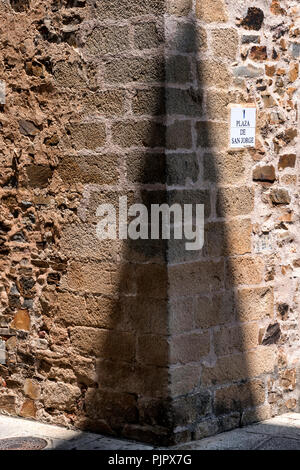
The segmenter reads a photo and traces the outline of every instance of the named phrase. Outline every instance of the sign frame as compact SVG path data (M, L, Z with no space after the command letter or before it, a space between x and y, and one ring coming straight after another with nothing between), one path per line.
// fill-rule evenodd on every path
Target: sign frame
M257 106L253 103L246 103L242 104L230 104L230 120L229 143L229 148L232 149L239 150L256 147L256 134L257 112ZM242 142L243 140L249 140L249 142ZM237 140L233 144L233 139ZM239 138L241 142L238 142Z

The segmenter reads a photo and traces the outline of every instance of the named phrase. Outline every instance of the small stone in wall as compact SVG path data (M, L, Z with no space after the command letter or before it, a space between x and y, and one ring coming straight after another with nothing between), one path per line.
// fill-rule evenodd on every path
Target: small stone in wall
M270 77L273 77L276 71L276 66L274 65L270 66L266 65L265 68L266 75Z
M14 395L10 394L3 394L5 395L0 395L0 411L3 412L3 411L11 414L15 414L16 410L16 398Z
M269 325L266 331L262 340L262 345L267 345L276 344L280 338L281 334L280 325L277 323Z
M38 134L39 130L32 121L30 121L22 119L22 120L19 121L19 127L20 133L26 136L35 136Z
M296 158L296 154L285 154L280 156L278 167L280 169L290 168L294 168L295 166Z
M300 55L300 43L293 43L292 46L292 54L294 58L298 58Z
M0 104L4 105L6 101L6 85L5 81L1 80L0 81Z
M285 121L285 119L282 113L280 112L272 111L269 116L269 120L270 124L275 124L284 123Z
M246 17L242 20L241 25L242 26L246 29L251 30L256 30L256 31L260 30L264 19L264 15L263 11L259 8L255 7L249 7L248 10Z
M0 339L0 364L6 364L6 352L5 341L4 341Z
M259 45L260 41L260 37L259 35L247 34L242 36L242 44L258 43Z
M265 108L271 108L275 106L276 104L276 102L272 96L268 93L264 93L263 95L262 93L262 98L264 105Z
M291 128L286 130L283 136L283 140L287 143L289 143L293 141L298 134L297 129L296 129Z
M283 38L281 38L280 43L280 48L282 51L286 51L287 49L287 41Z
M253 46L250 51L250 59L254 60L255 61L259 61L261 62L267 60L267 50L266 46Z
M279 303L277 307L277 308L282 320L286 320L288 317L289 305L286 303Z
M264 166L259 166L254 169L253 174L253 179L254 181L267 182L273 183L275 181L276 177L275 173L275 169L273 165L266 165Z
M272 188L270 192L270 198L271 202L275 205L285 204L289 204L291 201L291 199L288 191L284 189L280 188Z
M272 0L272 3L270 9L271 13L275 15L286 15L286 11L282 8L281 7L280 2L277 0Z
M288 399L285 403L286 407L290 410L294 410L297 406L297 400L294 398L290 398L292 399Z
M280 222L289 223L293 222L293 211L289 210L285 210L287 211L283 211L283 213L279 216L277 220Z
M24 385L24 393L30 398L34 400L39 399L40 395L40 387L37 383L30 379L26 379Z
M296 64L291 65L289 72L289 81L292 82L296 81L298 77L299 69L299 63L294 63Z
M20 416L28 418L35 418L36 414L36 407L34 401L27 399L26 399L22 406L22 407L19 413Z
M275 48L273 48L272 54L272 58L273 60L277 60L278 58L279 57L277 52Z
M295 389L296 383L296 370L294 369L287 369L280 374L280 385L287 391L291 391Z
M259 68L250 64L248 65L244 65L238 66L233 68L233 73L235 77L255 78L261 76L265 73L264 72L263 68Z
M18 330L30 331L30 316L28 312L28 310L23 309L20 310L18 310L14 317L14 319L11 324L11 328Z

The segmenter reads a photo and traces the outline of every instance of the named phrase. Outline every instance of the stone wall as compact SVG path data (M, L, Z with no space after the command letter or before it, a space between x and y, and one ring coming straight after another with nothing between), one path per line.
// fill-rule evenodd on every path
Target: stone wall
M1 104L1 216L0 412L163 444L199 438L288 411L298 410L297 369L299 362L299 233L297 135L297 106L299 54L299 2L287 1L201 0L2 0L0 4ZM97 208L104 201L118 206L119 198L126 194L130 202L157 203L205 203L205 243L202 252L185 251L185 240L134 240L99 241L96 236ZM228 150L229 110L232 103L255 103L258 116L256 148L242 151Z
M200 438L299 408L299 391L296 387L297 368L299 364L299 237L298 166L299 142L297 138L297 95L299 91L299 3L291 1L264 1L258 2L206 0L193 3L187 11L182 10L184 2L180 2L166 21L167 48L188 58L193 67L185 86L185 93L199 97L197 110L185 100L182 110L176 110L172 99L167 119L185 120L181 129L188 128L191 136L177 157L186 161L187 177L175 182L183 200L187 193L195 200L202 200L206 206L205 244L201 254L178 249L178 244L170 244L168 263L170 314L170 361L171 393L174 400L178 439ZM255 149L236 151L228 150L229 117L230 103L254 103L257 109L258 123ZM182 162L176 163L172 156L172 175L175 164L179 174Z

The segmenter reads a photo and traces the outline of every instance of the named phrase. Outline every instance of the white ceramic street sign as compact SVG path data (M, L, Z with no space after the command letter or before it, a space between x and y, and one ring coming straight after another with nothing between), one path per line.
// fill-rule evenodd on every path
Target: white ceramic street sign
M256 107L231 106L231 115L230 138L230 148L236 148L255 147L256 120Z

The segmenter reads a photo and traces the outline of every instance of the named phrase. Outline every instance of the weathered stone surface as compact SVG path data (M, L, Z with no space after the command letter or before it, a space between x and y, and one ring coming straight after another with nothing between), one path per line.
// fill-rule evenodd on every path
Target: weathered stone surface
M237 215L248 214L252 212L254 205L254 196L252 188L243 186L238 188L223 188L218 191L217 200L217 213L219 217L223 217L226 215L236 216Z
M178 52L187 53L196 52L199 50L204 51L207 47L207 36L206 32L202 27L198 27L192 22L175 22L171 21L170 23L167 23L167 28L173 30L170 37L167 41L167 47L171 50L175 50Z
M107 59L104 72L104 77L107 83L113 82L124 84L130 82L139 82L143 83L152 82L163 82L165 77L165 68L163 58L159 56L154 58L135 58ZM183 64L186 61L182 60Z
M195 365L188 364L184 365L180 365L170 369L170 391L173 397L180 396L190 393L192 389L193 390L198 386L200 378L200 365Z
M293 63L295 64L291 64L289 71L289 78L290 82L295 82L297 79L299 75L299 63Z
M129 181L136 183L147 184L156 183L166 183L166 157L164 153L140 152L128 152L126 161L127 177Z
M259 331L258 324L252 323L254 324L239 324L233 327L225 326L221 327L220 330L215 332L214 336L215 352L217 356L223 356L234 353L247 351L253 349L258 346L259 335Z
M176 149L187 149L191 148L192 144L192 138L191 121L185 121L178 120L168 126L166 132L166 147L173 150Z
M246 34L242 36L242 44L259 43L260 43L260 37L259 35L251 34Z
M250 219L241 219L243 220L238 220L233 223L217 222L206 224L205 229L205 241L203 249L203 253L207 256L218 257L218 256L243 254L251 252L251 241L252 227Z
M240 322L253 321L269 317L272 318L273 316L274 304L274 294L272 288L265 287L263 288L249 288L239 289L238 291L236 303L237 309L237 315Z
M211 121L201 121L196 124L197 138L197 142L198 146L206 148L213 147L224 150L228 148L229 141L228 132L228 123L218 123Z
M203 293L213 285L216 290L222 288L224 282L223 265L223 261L215 262L200 262L180 265L170 266L168 272L169 270L170 294L173 295L182 295Z
M85 44L86 52L95 56L108 53L115 53L123 50L127 50L129 46L128 27L109 26L107 27L102 27L94 28L91 33L88 37Z
M213 293L211 297L203 296L197 296L195 303L195 322L196 328L204 328L204 329L223 324L230 323L235 320L235 302L234 295L232 291L224 291L226 293L218 294Z
M57 87L66 87L71 88L75 87L79 89L85 85L85 81L79 66L75 63L71 63L63 61L60 61L56 63L54 70L54 76L56 83Z
M130 4L130 6L126 0L109 0L97 4L96 9L96 13L98 17L102 19L107 18L128 18L132 16L149 15L162 15L165 10L165 2L160 0L149 0L143 4L138 0L133 0Z
M137 347L137 358L140 363L159 366L166 366L168 363L168 352L169 348L167 340L167 337L159 335L143 335L138 338Z
M202 107L203 97L202 93L198 90L191 87L190 89L184 90L173 88L167 88L165 91L165 95L166 111L168 115L183 115L197 117L199 118L202 114Z
M166 91L164 87L153 87L151 88L136 89L134 95L132 99L132 107L134 114L139 115L144 115L155 116L164 115L166 111L166 99L165 97Z
M176 55L172 55L167 57L165 63L165 73L166 81L170 83L178 83L182 84L187 82L190 83L192 82L191 75L191 64L189 58L184 56Z
M249 257L245 256L238 258L229 258L227 261L227 267L226 284L228 288L229 288L235 285L246 284L260 284L263 278L264 262L262 258L258 257Z
M112 184L118 181L118 171L119 157L115 154L99 154L96 156L93 155L89 156L65 156L61 161L60 165L58 166L57 173L64 183L78 183L80 182L84 184L90 183L95 184Z
M132 333L116 333L112 336L108 330L83 327L75 327L70 330L70 337L72 346L78 351L84 355L89 356L95 356L100 357L104 349L106 350L106 359L117 359L121 357L123 361L129 361L133 360L134 354L134 337Z
M207 333L200 334L194 333L189 334L185 334L173 336L171 340L170 349L170 363L175 364L183 364L187 363L198 362L205 356L209 354L210 346L210 339Z
M270 9L271 13L275 15L286 15L286 11L282 8L281 8L279 0L272 0L272 5L271 3Z
M166 169L167 185L184 185L187 179L189 179L194 182L196 182L198 178L199 174L199 165L197 159L196 153L189 154L183 153L177 153L168 155L166 165Z
M272 373L276 362L274 350L262 347L255 350L255 351L242 354L236 354L219 358L214 368L204 367L202 379L202 386L213 384L225 384L234 381L243 380L258 376L267 373Z
M244 156L239 152L229 152L225 154L221 153L215 153L205 153L203 157L204 175L204 180L221 185L226 184L230 184L233 180L237 182L245 180L245 169Z
M204 21L209 23L214 22L223 22L227 21L227 15L225 6L223 0L208 0L204 2L200 0L197 0L196 5L196 15L199 20Z
M167 5L167 12L170 14L178 16L187 16L190 12L192 9L192 0L168 0Z
M213 60L202 60L197 62L197 75L198 85L201 87L215 87L227 89L231 85L232 77L226 65L222 64L215 59Z
M293 43L292 46L292 54L294 58L298 58L300 55L300 43Z
M294 369L288 369L280 373L280 382L283 387L285 391L292 391L295 389L296 385L296 370Z
M231 62L235 60L237 54L238 46L238 35L236 30L232 28L224 28L220 29L216 29L211 31L212 37L212 46L214 53L214 57L216 58L220 57L221 59L225 59Z
M142 50L147 49L153 49L163 45L164 43L164 34L162 26L154 22L152 23L139 23L135 26L134 33L134 39L135 45L138 49Z
M87 112L93 112L98 113L102 116L117 116L122 115L124 111L125 99L125 94L124 90L116 89L111 90L99 91L90 93L88 93L83 99L84 107Z
M105 126L103 123L71 123L67 129L67 133L70 137L70 145L77 149L83 149L85 148L94 150L99 147L103 147L105 143L106 139L106 135Z
M165 142L165 127L161 123L153 121L127 121L121 121L115 123L112 128L112 136L115 143L123 148L138 147L163 147Z
M214 91L208 92L206 100L206 112L209 119L213 119L217 116L221 119L227 120L229 113L228 106L230 102L230 98L228 93L222 92Z
M219 415L234 411L238 411L264 403L265 399L265 387L263 381L258 380L257 380L243 384L230 386L219 389L216 392L215 399L216 413Z

